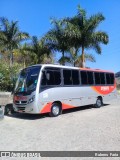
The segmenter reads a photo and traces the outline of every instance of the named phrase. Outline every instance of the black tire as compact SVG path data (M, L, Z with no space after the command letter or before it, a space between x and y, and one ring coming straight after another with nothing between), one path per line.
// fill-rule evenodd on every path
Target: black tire
M99 108L103 105L102 98L98 98L96 101L95 107L98 108Z
M10 109L6 104L4 111L4 115L8 115L10 113Z
M5 106L4 113L6 115L15 113L13 108L13 104L8 104Z
M51 107L51 112L48 114L52 117L56 117L60 115L62 111L61 106L61 105L57 103L53 103Z

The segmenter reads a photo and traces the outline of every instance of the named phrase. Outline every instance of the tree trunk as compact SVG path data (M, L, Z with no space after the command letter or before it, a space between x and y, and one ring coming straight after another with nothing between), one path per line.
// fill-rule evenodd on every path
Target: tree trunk
M74 48L75 50L75 52L73 54L73 62L74 68L76 65L76 59L78 58L76 58L78 55L78 48Z
M82 45L82 68L85 68L85 64L84 53L84 47Z
M13 52L11 52L10 57L10 66L12 69L13 63Z

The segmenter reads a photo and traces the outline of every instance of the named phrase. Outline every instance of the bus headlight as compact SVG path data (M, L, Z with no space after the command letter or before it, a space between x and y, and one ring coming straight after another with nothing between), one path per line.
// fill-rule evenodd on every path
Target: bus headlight
M35 99L35 95L31 97L28 102L29 103L33 102Z

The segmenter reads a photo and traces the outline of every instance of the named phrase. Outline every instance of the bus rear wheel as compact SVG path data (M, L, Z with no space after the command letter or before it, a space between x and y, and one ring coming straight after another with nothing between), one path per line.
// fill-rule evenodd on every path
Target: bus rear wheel
M103 105L102 98L98 98L96 101L95 107L98 108L99 108Z
M52 117L56 117L60 115L62 110L60 104L56 103L53 103L51 109L50 116Z

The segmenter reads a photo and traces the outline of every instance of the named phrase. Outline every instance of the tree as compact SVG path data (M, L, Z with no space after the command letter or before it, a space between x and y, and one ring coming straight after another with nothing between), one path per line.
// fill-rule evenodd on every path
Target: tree
M30 58L30 54L28 50L26 49L29 47L27 43L22 44L24 45L20 45L18 49L14 49L13 51L14 57L18 60L16 60L19 64L19 62L22 63L23 63L23 67L25 68L27 64L30 64L31 62Z
M79 6L78 7L78 11L77 15L71 18L66 18L62 20L67 23L70 27L70 23L71 24L74 31L75 33L76 31L76 35L75 37L70 35L69 39L69 43L70 41L72 42L71 47L78 49L81 47L82 51L81 57L82 59L82 67L85 67L85 49L93 49L99 54L101 54L101 47L100 45L101 43L106 45L108 43L109 39L108 34L102 31L96 31L97 28L101 22L105 20L104 16L100 13L93 15L87 18L86 11ZM69 27L68 28L69 30Z
M10 21L6 18L2 18L4 17L0 18L0 27L1 25L0 34L0 45L2 46L2 50L8 50L10 54L10 66L12 66L13 62L13 49L17 49L22 41L27 39L29 38L29 34L25 32L20 31L18 25L18 21Z
M65 65L66 58L65 56L65 52L68 51L69 47L68 41L68 37L69 39L67 31L64 24L63 24L61 20L52 19L51 23L55 26L50 30L47 33L44 38L48 47L52 50L55 51L61 52L62 54L61 60L61 64Z
M70 60L68 61L72 61L70 62L74 65L72 66L82 67L82 56L79 51L79 49L71 48L69 52L70 52ZM95 57L91 54L89 54L85 53L84 55L84 59L85 63L87 61L93 62L96 62Z
M30 56L33 62L33 63L37 64L38 63L44 63L45 59L48 58L52 57L52 54L50 48L44 43L44 39L40 39L40 40L35 36L32 37L32 42L28 47L27 45L26 50L30 52Z
M11 73L11 71L8 63L2 59L0 61L0 91L12 91L15 85L15 83L17 79L18 74L20 71L21 68L22 70L22 65L18 64L19 63L14 63L12 67L12 71L13 77L14 78L10 79Z

